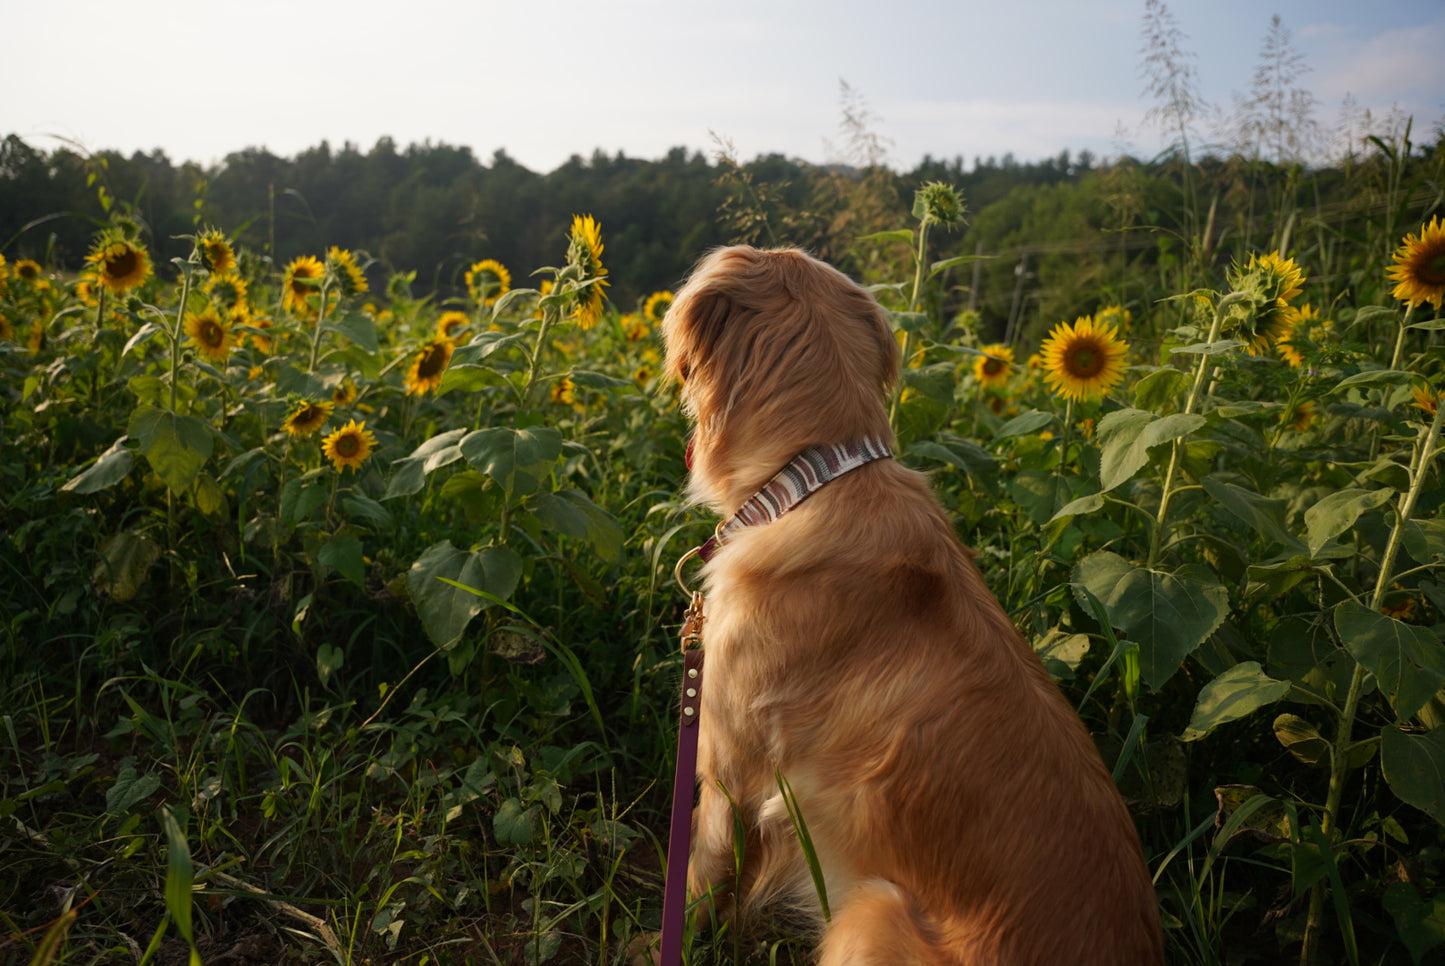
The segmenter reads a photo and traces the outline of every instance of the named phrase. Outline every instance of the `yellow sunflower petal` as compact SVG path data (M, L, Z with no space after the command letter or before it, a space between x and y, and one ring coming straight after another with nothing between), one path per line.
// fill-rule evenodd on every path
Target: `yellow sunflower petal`
M1422 225L1419 234L1408 234L1393 256L1394 263L1387 271L1387 278L1396 283L1391 295L1411 307L1427 302L1439 310L1445 300L1445 223L1436 215L1428 225Z
M376 445L376 440L373 434L365 428L365 423L351 420L347 424L326 437L323 442L323 454L331 461L337 470L359 468L364 462Z
M1113 326L1098 326L1091 317L1084 316L1071 323L1059 323L1041 347L1046 382L1060 395L1077 400L1103 396L1123 380L1128 347L1117 335Z

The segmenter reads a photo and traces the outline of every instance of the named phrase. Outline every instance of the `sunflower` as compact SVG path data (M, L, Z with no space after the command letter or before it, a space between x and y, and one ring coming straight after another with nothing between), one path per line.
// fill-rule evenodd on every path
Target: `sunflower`
M1093 316L1095 323L1102 326L1107 325L1119 329L1126 328L1132 321L1132 313L1118 304L1098 308Z
M1253 254L1243 270L1230 270L1230 280L1234 289L1249 296L1248 308L1235 315L1241 325L1237 334L1245 344L1249 355L1261 356L1288 334L1291 310L1290 301L1301 293L1304 275L1297 263L1277 251L1262 255Z
M235 254L230 244L219 230L212 229L204 232L196 238L196 249L201 259L202 265L213 274L222 275L232 272L236 266Z
M11 320L3 314L0 314L0 341L15 341L15 327Z
M436 338L422 346L405 377L404 383L407 394L423 394L437 388L450 361L453 350L453 343L443 338Z
M638 357L639 365L634 369L633 376L635 382L640 386L644 386L656 376L663 360L658 350L651 345L645 345Z
M73 292L75 298L88 306L94 306L98 304L96 291L97 283L94 277L85 274L76 281Z
M348 406L357 399L358 393L356 385L349 379L344 381L333 390L332 401L337 408Z
M1428 418L1433 418L1440 402L1444 396L1427 388L1417 385L1412 387L1413 406L1423 411Z
M214 307L210 306L198 313L187 313L184 319L183 328L186 334L199 353L214 363L223 363L235 346L235 338L228 324Z
M144 282L152 273L150 261L145 249L126 239L102 240L87 258L95 265L99 282L115 294L122 294Z
M376 445L376 440L370 431L365 428L365 423L351 420L344 426L326 437L323 442L323 453L333 464L337 471L347 468L355 469L359 468Z
M355 295L369 290L364 274L357 264L351 251L332 246L327 252L325 264L326 271L335 281L337 291L343 296Z
M575 391L575 385L569 377L563 377L552 384L550 392L550 398L552 403L560 405L572 406L576 404Z
M274 339L268 335L252 332L251 341L257 351L268 355L274 350ZM272 327L272 321L265 317L251 317L248 322L249 328L269 331Z
M1302 433L1308 430L1315 421L1316 417L1316 410L1313 401L1303 401L1287 412L1282 419L1283 425L1294 432Z
M15 278L27 281L34 281L40 278L42 271L41 266L36 262L30 259L20 259L15 263L14 270Z
M465 284L473 300L482 306L491 306L511 288L511 276L507 269L500 263L492 259L484 259L473 264L465 274Z
M1380 609L1381 613L1390 618L1403 622L1413 621L1417 615L1417 601L1413 598L1406 598L1396 603L1382 605Z
M1114 327L1097 325L1090 316L1081 316L1073 324L1059 323L1040 347L1045 369L1045 380L1059 396L1079 400L1103 395L1123 380L1128 345L1118 338Z
M244 304L248 291L247 284L241 276L233 272L218 272L210 276L206 281L203 288L213 301L229 311Z
M226 316L228 326L234 337L234 348L241 349L247 345L247 334L244 330L251 326L252 322L250 305L244 301L228 309L221 308Z
M1426 301L1439 310L1445 300L1445 223L1436 215L1428 225L1422 225L1418 236L1409 233L1393 255L1394 265L1387 270L1387 278L1396 283L1391 295L1412 307Z
M317 289L324 274L324 266L315 256L300 256L293 260L284 271L282 286L283 291L282 304L283 308L303 317L312 313L307 298Z
M328 420L334 408L332 402L304 402L283 421L283 429L292 436L301 436L310 435L318 431Z
M646 338L652 331L641 313L629 313L621 318L621 323L626 339L630 342L637 342Z
M1007 384L1011 376L1014 354L1011 348L1003 344L986 345L981 351L985 354L976 357L974 365L975 378L985 388L1001 388Z
M659 325L674 300L673 292L664 290L655 292L647 298L644 304L642 314L645 321L652 326Z
M1304 352L1308 350L1312 343L1318 342L1328 324L1321 322L1319 311L1311 305L1307 304L1297 308L1291 307L1285 314L1285 321L1283 329L1275 342L1275 346L1281 357L1293 368L1300 368L1304 362Z
M437 322L437 332L438 336L449 341L455 341L457 330L470 325L470 318L465 312L450 310L442 313Z
M1268 292L1271 288L1274 297L1280 301L1287 302L1301 293L1304 279L1303 271L1293 259L1283 257L1279 250L1263 255L1252 255L1245 271L1258 270L1262 275L1262 280Z
M607 270L600 261L604 248L601 240L600 227L591 215L575 216L569 238L568 257L569 266L580 269L583 280L597 280L580 293L575 311L575 317L582 328L591 328L601 317L604 298L602 288L608 284L605 278Z
M987 405L991 413L997 416L1013 415L1016 411L1016 406L1010 402L1007 398L996 395L990 395L987 399Z

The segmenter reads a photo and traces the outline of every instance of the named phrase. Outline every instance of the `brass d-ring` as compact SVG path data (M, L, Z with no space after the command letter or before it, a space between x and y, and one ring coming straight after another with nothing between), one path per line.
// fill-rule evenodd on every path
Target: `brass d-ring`
M685 553L678 561L675 567L673 576L676 582L685 594L690 596L694 593L684 582L682 576L682 571L685 564L692 558L700 553L702 547L695 547Z

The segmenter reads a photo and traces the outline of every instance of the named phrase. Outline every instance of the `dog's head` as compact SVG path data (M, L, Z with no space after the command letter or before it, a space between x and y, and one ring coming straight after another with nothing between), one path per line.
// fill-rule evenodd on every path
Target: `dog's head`
M897 377L900 351L884 311L867 292L834 268L796 249L766 250L737 246L717 250L704 257L677 295L661 326L666 344L666 374L682 383L682 401L697 426L690 446L692 495L729 514L796 454L811 445L847 443L869 436L892 443L893 437L883 400Z

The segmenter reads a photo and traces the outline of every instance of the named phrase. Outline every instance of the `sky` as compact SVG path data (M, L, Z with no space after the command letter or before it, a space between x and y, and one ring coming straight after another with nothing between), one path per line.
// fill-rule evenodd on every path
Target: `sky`
M927 155L943 159L1012 155L1023 162L1086 149L1101 157L1152 156L1169 139L1144 119L1151 106L1142 69L1144 0L831 0L734 0L710 5L680 0L348 0L255 0L245 5L203 0L51 0L7 6L0 42L0 129L48 151L68 142L87 150L162 151L174 162L220 163L232 151L258 147L288 157L323 142L369 150L379 138L467 146L485 164L498 149L537 173L598 151L654 160L677 146L715 156L724 146L741 161L774 152L817 164L850 160L840 127L847 90L891 167L906 171ZM1275 12L1308 70L1299 81L1317 100L1316 121L1334 131L1347 95L1376 117L1413 116L1416 142L1431 140L1445 116L1445 0L1166 0L1204 101L1226 112L1248 90Z

